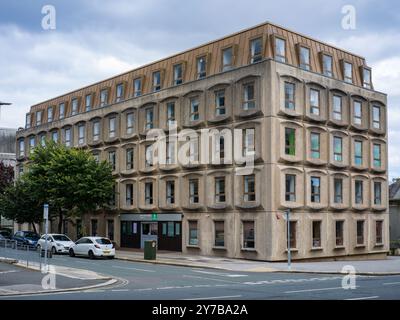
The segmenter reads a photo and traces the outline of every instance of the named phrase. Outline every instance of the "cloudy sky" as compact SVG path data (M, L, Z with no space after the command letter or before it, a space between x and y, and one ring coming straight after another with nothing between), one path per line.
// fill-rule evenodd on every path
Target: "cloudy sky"
M389 107L389 146L390 178L400 177L400 62L400 2L396 0L337 0L333 1L315 0L291 1L249 0L244 1L224 0L143 0L139 1L131 0L0 0L0 101L12 102L14 106L3 108L0 120L0 127L16 128L24 125L25 115L31 105L63 93L214 39L266 21L270 21L341 47L365 57L368 65L372 67L375 89L388 93ZM53 5L56 10L56 30L42 30L42 7L46 5ZM341 22L343 17L342 8L346 5L353 5L356 10L356 30L343 30Z

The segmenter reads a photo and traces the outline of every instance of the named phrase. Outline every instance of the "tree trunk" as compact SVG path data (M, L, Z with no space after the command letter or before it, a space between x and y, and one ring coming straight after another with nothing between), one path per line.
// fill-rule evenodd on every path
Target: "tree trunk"
M34 222L30 223L32 224L33 229L36 234L37 232L36 227Z
M62 209L60 209L59 212L58 230L58 234L59 232L61 235L62 231L63 221L63 216Z

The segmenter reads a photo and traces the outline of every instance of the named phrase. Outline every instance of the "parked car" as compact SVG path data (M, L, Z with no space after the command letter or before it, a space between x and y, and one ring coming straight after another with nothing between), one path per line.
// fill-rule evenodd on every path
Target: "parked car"
M92 259L99 257L106 257L112 260L115 256L115 248L113 244L109 239L102 237L81 237L69 250L69 254L72 258L77 255L83 256L87 256Z
M53 254L60 253L69 253L69 249L74 245L74 243L70 238L63 234L48 234L48 238L47 249L52 251ZM37 245L37 249L40 250L44 250L45 248L45 239L46 235L43 235L38 241Z
M6 240L6 239L0 232L0 241Z
M11 231L10 231L6 229L2 229L1 231L0 229L0 235L6 239L9 240L12 238L12 234Z
M17 241L17 244L20 245L28 245L32 247L36 248L37 243L40 238L40 237L37 233L30 231L17 231L11 239Z

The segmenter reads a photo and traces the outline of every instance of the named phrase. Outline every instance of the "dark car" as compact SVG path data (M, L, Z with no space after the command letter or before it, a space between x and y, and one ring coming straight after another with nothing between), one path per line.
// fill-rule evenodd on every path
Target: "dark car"
M15 233L12 239L16 241L17 241L18 245L26 245L31 246L36 248L37 243L40 238L40 237L37 233L30 231L19 231Z
M11 231L10 231L6 229L2 229L1 231L0 229L0 235L4 238L8 240L10 240L12 238L12 234Z

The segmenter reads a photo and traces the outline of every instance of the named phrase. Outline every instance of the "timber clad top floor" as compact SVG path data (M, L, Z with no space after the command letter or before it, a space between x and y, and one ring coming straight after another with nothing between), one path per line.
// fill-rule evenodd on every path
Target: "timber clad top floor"
M373 89L371 81L371 69L366 66L364 58L270 23L264 23L186 51L96 83L33 106L27 116L27 128L60 119L60 104L64 104L63 118L96 108L138 96L150 93L183 83L192 81L266 59L272 59L356 85L368 89ZM135 88L135 79L140 79L140 88ZM51 115L50 119L45 111L51 108ZM326 71L326 60L330 66ZM45 112L35 113L41 109ZM89 107L85 107L88 99ZM35 116L43 118L38 120Z

